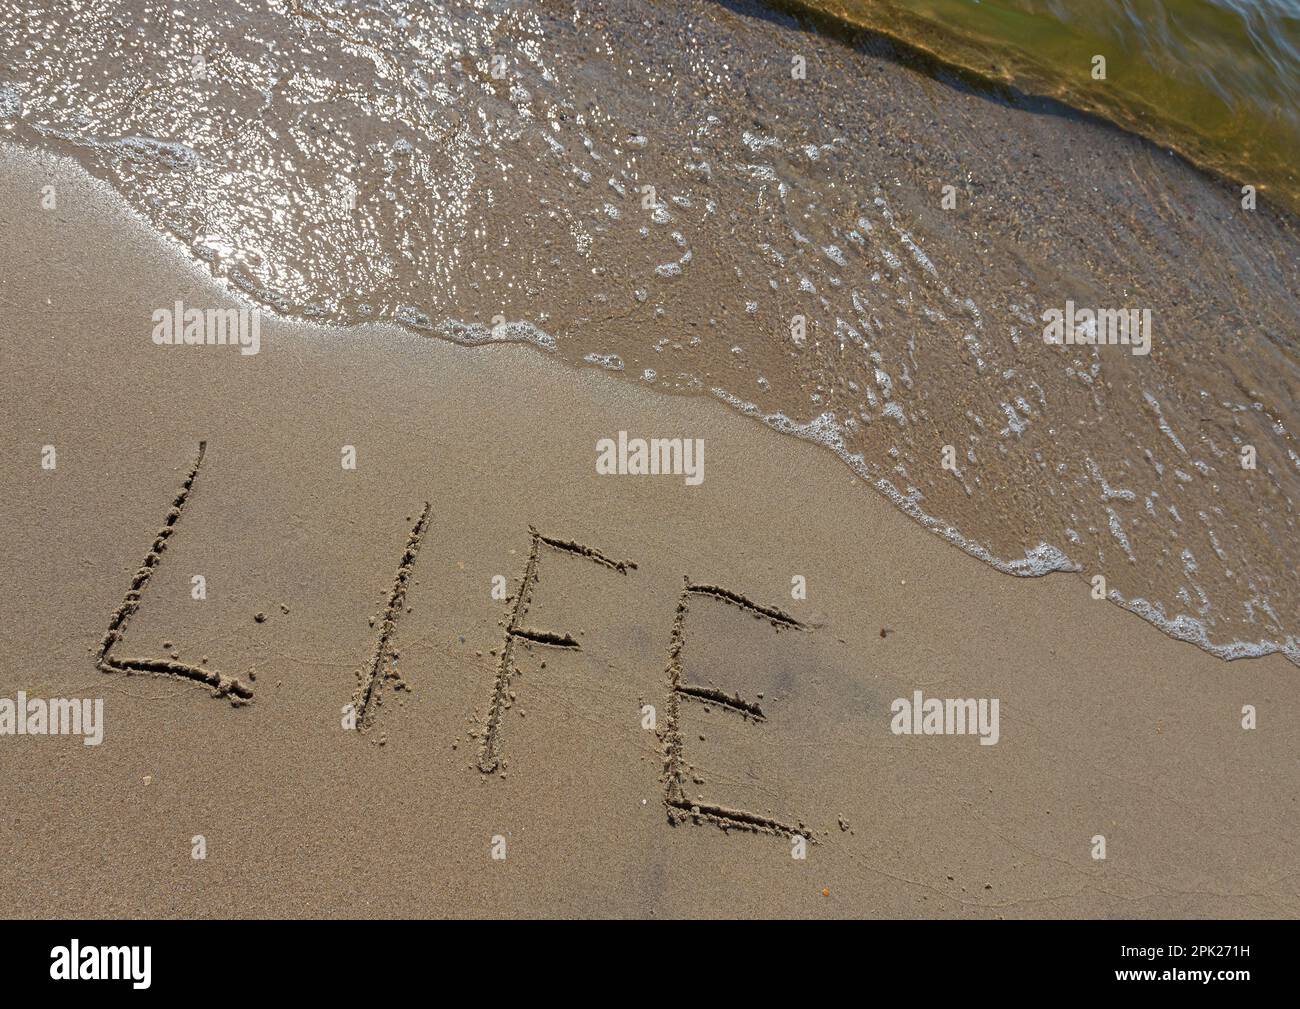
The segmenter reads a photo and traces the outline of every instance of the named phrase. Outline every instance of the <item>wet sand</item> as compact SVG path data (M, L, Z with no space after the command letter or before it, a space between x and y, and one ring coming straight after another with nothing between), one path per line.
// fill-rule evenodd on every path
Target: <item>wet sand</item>
M151 312L176 301L212 307L239 303L70 163L8 153L0 179L0 300L3 304L0 501L6 535L0 585L9 610L0 642L0 694L105 698L105 741L1 737L0 904L7 916L316 916L1294 916L1300 912L1295 784L1300 722L1294 667L1279 655L1226 663L1091 595L1082 574L1014 580L942 542L865 488L830 451L768 431L713 400L663 396L596 370L576 371L528 347L463 348L382 325L342 331L264 317L260 353L150 343ZM786 611L804 627L786 630L718 598L691 598L681 626L683 677L762 704L763 720L685 697L677 704L688 799L804 828L815 843L796 861L789 837L671 818L666 801L670 648L684 576ZM572 635L579 649L521 643L499 730L500 770L478 769L510 604L491 595L496 574L516 592L529 558L530 528L637 564L623 573L555 548L542 552L527 626ZM171 675L110 675L95 670L101 640L196 459L206 445L193 488L119 646L121 656L167 657L242 678L254 695L246 705ZM705 439L706 479L596 475L594 443L619 432ZM918 690L935 697L1000 699L1000 740L891 734L891 703ZM394 652L369 729L346 731L339 720L374 652L404 550L426 501L430 512L389 643ZM52 181L61 195L57 212L40 209L39 188ZM1259 728L1242 730L1242 705L1257 706ZM191 599L192 575L206 576L207 600ZM40 468L44 445L57 446L57 469ZM354 472L339 464L344 445L358 450ZM791 598L793 576L806 577L807 599ZM656 732L642 727L644 705L656 706ZM1106 860L1091 858L1096 834L1106 836ZM194 836L206 838L207 859L191 858Z

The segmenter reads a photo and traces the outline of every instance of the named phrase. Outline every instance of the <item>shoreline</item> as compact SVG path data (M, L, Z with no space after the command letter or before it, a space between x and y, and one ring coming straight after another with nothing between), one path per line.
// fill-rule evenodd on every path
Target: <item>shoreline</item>
M91 131L57 97L59 72L99 62L93 35L23 56L13 72L27 100L5 130L70 154L214 273L286 313L333 325L382 318L464 344L526 342L577 366L600 365L635 387L719 398L783 431L817 439L918 522L1011 574L1074 566L1105 579L1105 595L1224 655L1279 649L1300 665L1300 574L1282 561L1298 539L1300 243L1295 218L1262 201L1253 211L1202 172L1112 125L1040 100L1009 102L925 76L866 45L848 46L750 4L665 6L646 40L635 4L579 2L570 18L528 2L488 32L464 3L398 33L384 20L357 25L359 50L335 54L337 38L310 17L238 8L243 41L203 80L179 79L155 59L177 41L142 24L147 93L123 105L106 102ZM1137 361L1114 347L1046 346L1037 337L1044 315L1071 303L1144 313L1155 320L1151 354ZM492 43L530 52L500 79L463 54ZM348 103L325 101L305 83L321 75L347 88ZM431 44L445 92L420 89ZM109 66L92 92L112 98L122 86ZM696 87L661 71L686 60ZM726 52L726 73L703 72L716 52ZM365 53L397 61L378 77ZM789 61L805 59L808 77L793 82ZM292 138L258 124L297 122ZM1248 473L1237 457L1247 447L1258 456ZM294 173L258 167L293 162Z
M927 532L1000 573L1019 578L1039 578L1051 574L1085 574L1090 570L1056 545L1045 542L1026 550L1023 557L1000 557L985 543L969 537L943 517L929 514L889 480L867 470L860 453L851 453L833 419L824 416L798 423L779 411L765 415L754 403L741 400L724 389L714 388L705 396L774 431L829 451L870 489ZM412 325L397 319L336 325L288 315L275 315L275 308L224 276L209 272L203 261L190 258L191 250L174 234L154 231L147 219L127 208L139 228L166 244L195 276L212 282L240 303L240 312L255 308L270 312L274 318L323 333L351 333L368 330L422 340L440 340L461 348L518 347L555 356L556 338L525 321L509 322L499 328L448 320L434 327ZM1272 639L1212 641L1203 622L1184 611L1170 616L1141 596L1127 598L1112 587L1106 600L1176 640L1186 642L1226 662L1278 654L1300 668L1300 643L1293 638L1280 642ZM0 156L5 162L49 159L79 173L85 169L73 158L0 140ZM597 361L565 361L561 366L616 374L623 369ZM110 199L121 199L102 178L94 181ZM1102 126L1124 133L1123 128L1102 119ZM696 396L700 393L664 391L669 395Z

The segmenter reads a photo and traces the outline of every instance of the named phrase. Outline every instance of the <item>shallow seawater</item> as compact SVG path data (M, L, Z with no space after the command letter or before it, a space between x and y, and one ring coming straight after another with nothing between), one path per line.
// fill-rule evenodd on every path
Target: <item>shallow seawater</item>
M801 6L898 37L962 68L1099 113L1241 181L1270 189L1281 202L1300 212L1300 0L789 0L789 6Z
M939 536L1009 573L1104 575L1107 596L1176 635L1229 657L1281 651L1300 664L1300 578L1297 557L1300 260L1295 218L1266 201L1246 211L1235 188L1136 138L1050 102L994 94L914 71L876 37L840 37L750 3L371 2L75 2L0 12L0 136L71 155L232 284L283 313L338 324L384 319L464 344L511 340L664 392L713 396L779 430L826 445L859 477ZM1151 312L1151 350L1045 343L1044 313L1067 305Z

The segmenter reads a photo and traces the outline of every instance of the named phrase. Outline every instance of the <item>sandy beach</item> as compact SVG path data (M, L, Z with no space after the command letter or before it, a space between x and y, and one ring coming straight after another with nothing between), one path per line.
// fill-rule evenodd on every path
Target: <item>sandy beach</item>
M103 738L1 738L0 908L13 917L537 917L1296 917L1300 705L1295 666L1280 653L1228 663L1093 595L1085 572L1011 578L932 534L862 483L831 450L773 432L715 399L667 395L598 369L575 369L531 346L464 347L385 323L339 329L262 314L258 354L227 346L159 346L149 338L159 306L248 307L70 160L5 147L0 182L0 294L4 392L0 414L0 506L5 534L0 696L103 698ZM703 439L704 478L598 474L596 444L617 437ZM895 701L923 698L998 700L997 735L895 733ZM216 672L218 688L174 672L101 672L105 635L162 530L169 530L109 657ZM370 690L360 730L346 713ZM57 210L40 205L46 185L57 188Z
M1250 193L1131 133L1058 102L957 74L870 32L833 31L755 2L608 0L469 0L373 16L330 0L223 0L221 7L180 0L159 18L135 0L108 0L69 35L53 9L0 13L0 134L19 145L67 156L113 189L139 217L269 314L340 327L379 322L471 347L517 342L582 370L598 366L639 389L720 399L765 425L835 450L848 472L949 543L1009 574L1081 571L1104 578L1107 599L1226 659L1282 653L1300 667L1300 571L1287 560L1300 536L1300 229L1268 185ZM1048 344L1044 323L1054 312L1070 334Z

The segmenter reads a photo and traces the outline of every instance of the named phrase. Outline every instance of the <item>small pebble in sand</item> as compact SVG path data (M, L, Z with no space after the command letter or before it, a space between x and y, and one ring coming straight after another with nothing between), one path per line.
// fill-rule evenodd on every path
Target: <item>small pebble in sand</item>
M267 618L265 613L260 611L254 615L255 622L259 623L264 623Z
M151 785L153 779L151 775L147 775L142 778L144 785Z

